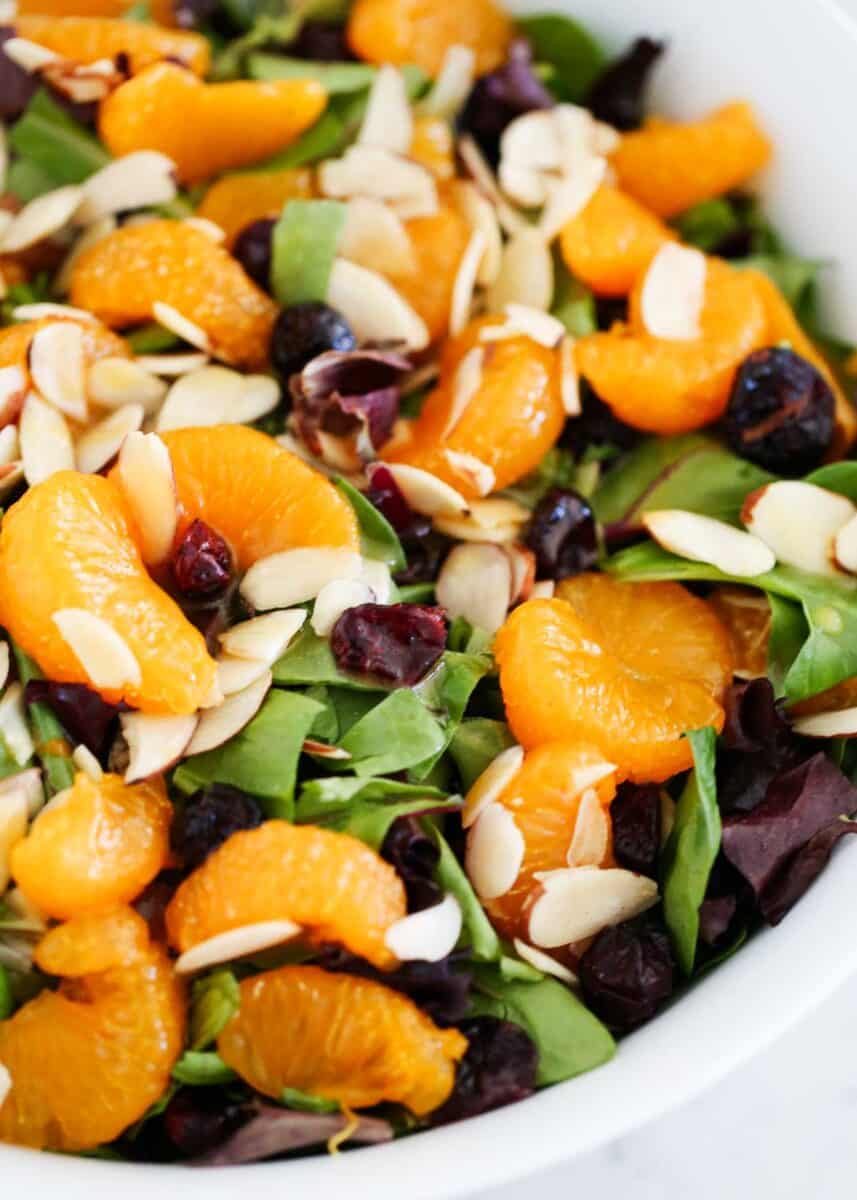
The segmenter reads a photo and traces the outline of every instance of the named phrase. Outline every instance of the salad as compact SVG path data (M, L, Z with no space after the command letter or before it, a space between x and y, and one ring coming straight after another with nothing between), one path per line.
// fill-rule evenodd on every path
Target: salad
M382 1143L505 1106L605 1063L630 1034L795 905L857 819L857 466L853 352L819 321L820 268L783 244L753 190L774 149L746 101L680 122L650 111L647 92L665 45L643 36L615 57L573 18L549 12L516 21L488 0L20 0L0 12L0 634L0 1142L115 1159L219 1166Z

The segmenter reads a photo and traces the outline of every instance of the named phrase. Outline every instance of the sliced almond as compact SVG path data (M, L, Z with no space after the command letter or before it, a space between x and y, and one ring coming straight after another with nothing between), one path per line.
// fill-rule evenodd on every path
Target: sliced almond
M311 620L311 625L317 636L324 638L328 637L342 614L348 609L363 604L372 603L375 598L371 588L360 579L338 579L325 584L316 597Z
M306 618L306 612L300 609L273 612L242 622L219 635L219 642L224 651L234 658L254 659L274 663L281 657L294 637L301 630Z
M10 652L8 642L0 642L0 689L4 688L8 679L10 667Z
M487 249L486 236L479 230L474 230L460 261L453 288L449 324L450 333L455 336L462 332L470 320L475 290L481 264Z
M473 825L480 814L488 805L496 802L501 794L512 782L518 773L524 761L524 749L516 744L500 753L475 781L467 795L462 813L462 825L466 829Z
M670 241L664 244L655 256L647 271L642 285L641 302L641 313L644 326L652 336L670 340L693 340L702 336L701 320L705 299L707 260L700 250Z
M393 583L390 571L386 564L377 560L363 558L360 578L363 583L367 584L372 593L374 602L380 604L389 604L393 593Z
M518 541L522 527L531 519L531 512L516 502L502 497L490 497L469 502L468 512L463 515L436 514L432 520L436 528L449 536L465 542L490 542L500 544Z
M577 368L575 356L575 339L567 335L562 338L559 345L561 395L564 411L568 417L575 417L580 415L582 411L579 374Z
M767 485L748 496L742 510L742 521L749 531L769 546L779 561L814 574L833 576L838 574L833 558L836 535L857 515L857 509L849 499L813 484L800 481L782 480Z
M342 748L325 743L320 742L314 739L306 738L303 743L302 752L324 759L339 761L347 761L352 757L350 753Z
M800 717L793 720L792 727L795 732L803 736L819 738L847 738L857 736L857 707L850 708Z
M366 111L357 139L357 145L377 147L403 156L409 150L413 137L413 116L408 98L404 75L394 66L386 64L378 69L369 93Z
M0 701L0 735L9 752L19 766L24 766L32 759L35 748L29 725L23 687L20 682L14 682L7 687Z
M83 330L79 324L69 321L58 321L37 330L31 339L28 355L28 363L33 383L39 394L61 412L75 420L86 421L88 414L85 387Z
M220 655L217 660L217 683L220 694L224 699L243 691L269 672L271 664L265 661L245 658L234 658L228 655Z
M167 771L179 761L185 752L195 732L199 719L197 715L181 716L162 715L134 712L120 713L121 730L128 747L130 757L124 777L126 783L133 783Z
M78 185L69 185L44 194L31 201L15 215L0 239L0 253L7 254L17 253L60 232L71 222L84 194ZM3 49L8 52L8 41Z
M23 370L17 366L0 367L0 417L4 420L13 420L18 415L28 388L27 378ZM4 437L4 444L2 448L2 461L5 466L18 456L17 427L13 424L7 424L0 432L0 437ZM14 448L9 440L14 434Z
M571 986L576 986L579 981L571 970L551 956L541 951L516 937L513 942L513 947L520 958L531 966L545 974L552 976Z
M172 306L162 301L156 301L152 307L153 317L161 326L171 332L184 341L206 353L212 353L212 346L208 334L196 324Z
M113 409L123 407L128 404L140 404L147 415L155 414L167 394L167 385L159 378L141 365L140 361L118 357L106 357L96 361L90 366L86 376L86 391L90 400L100 407Z
M706 516L681 510L655 510L642 515L642 522L653 539L666 550L683 558L712 565L726 574L741 577L755 577L771 571L776 563L776 557L772 549L758 537Z
M857 574L857 514L837 532L834 541L834 556L836 564L843 570L853 574Z
M79 771L85 774L94 782L100 782L103 778L104 773L97 758L87 746L81 744L76 747L71 756L73 762Z
M181 376L204 367L209 361L207 354L200 352L187 352L185 353L169 353L153 355L139 355L136 360L138 366L156 376L168 378Z
M564 176L548 189L547 202L544 207L538 225L539 232L547 244L551 243L569 222L573 220L586 208L595 193L604 181L607 171L607 163L604 158L594 155L586 158L572 174Z
M97 319L91 312L69 305L50 302L35 303L19 305L13 310L13 318L17 321L39 321L52 318L77 322L94 323Z
M81 609L67 608L55 612L52 619L63 639L77 659L95 690L120 690L127 685L140 686L141 672L139 663L121 635L103 618Z
M416 961L437 962L445 958L454 950L460 936L463 922L461 907L455 897L448 892L440 903L399 919L388 928L385 935L385 945L401 962Z
M390 341L401 343L407 350L416 351L423 350L429 345L430 337L424 321L392 285L381 274L338 257L332 269L328 286L327 303L345 316L359 342L379 342Z
M261 374L242 375L242 385L237 404L230 415L231 423L249 424L267 415L277 407L282 399L279 385L273 377Z
M118 228L116 217L108 216L94 222L81 232L66 255L53 281L53 293L58 296L67 295L71 288L72 279L76 265L83 254ZM92 314L86 313L86 318L93 320ZM38 306L22 306L27 308L37 307Z
M494 490L496 483L496 478L493 468L472 454L446 449L444 455L452 470L463 479L483 497L488 495Z
M473 85L476 67L476 58L473 49L468 46L456 44L447 49L440 71L429 93L419 104L419 112L424 115L450 119L455 116L467 100Z
M556 588L555 581L552 580L536 581L531 590L529 599L549 599L553 598Z
M75 466L74 446L70 430L62 413L44 400L34 392L30 392L25 400L21 415L19 428L20 446L24 473L29 485L34 486L60 470L73 470Z
M488 310L501 313L508 304L517 304L541 311L549 310L554 290L554 271L550 252L538 230L528 226L515 235L505 244L500 272L493 286L489 289L486 299Z
M3 43L3 53L23 70L29 73L35 73L52 64L56 64L63 61L60 55L49 49L28 39L13 36Z
M28 816L26 797L21 789L15 788L0 794L0 895L4 892L10 880L10 860L11 852L15 845L24 838L27 832Z
M282 552L257 560L246 573L241 585L241 594L253 608L262 611L286 608L315 599L326 584L338 579L356 579L360 575L362 563L359 555L350 550L320 547L316 548L301 548Z
M529 226L527 219L506 201L501 192L493 172L474 139L470 135L466 135L459 140L458 151L463 164L482 194L492 205L502 228L510 235L514 235Z
M436 476L424 470L404 464L384 463L409 506L416 512L428 516L448 515L453 516L466 514L469 508L468 501L458 492Z
M416 163L380 147L356 145L349 148L343 157L337 160L326 160L319 166L318 177L319 186L323 195L339 199L350 199L361 196L370 197L390 203L404 219L435 215L438 205L437 184L430 171Z
M32 820L45 805L45 797L41 769L33 767L9 776L0 781L0 794L17 789L22 789L26 797L28 816Z
M118 475L120 486L131 509L141 538L141 549L143 560L151 565L163 562L171 551L177 527L178 511L174 474L168 448L156 434L132 432L125 439L119 452Z
M224 230L217 224L209 219L197 216L184 218L183 223L201 233L212 241L218 244L222 243L225 239L226 235Z
M300 935L302 931L300 926L289 920L275 920L248 925L224 932L197 944L178 958L174 969L178 975L189 975L211 967L234 961L290 941Z
M272 685L272 673L268 671L245 689L228 697L217 707L207 709L201 713L197 727L185 752L187 756L204 753L226 743L243 730L257 714Z
M565 328L559 320L548 313L522 305L512 303L505 306L506 321L501 325L487 325L480 333L480 342L494 342L522 336L527 337L548 349L552 349L559 345L565 335Z
M221 365L205 365L191 372L181 375L171 387L157 416L156 425L158 433L178 429L237 422L233 416L240 406L243 386L243 376L238 372Z
M472 231L482 233L484 240L484 248L477 275L477 283L485 288L495 283L501 267L503 246L501 230L496 210L489 200L484 197L475 184L467 180L459 180L451 185L451 193L457 209L467 222Z
M126 79L125 75L117 69L116 65L111 59L102 59L92 63L79 63L68 60L48 63L41 67L40 74L53 90L76 104L94 104L103 100Z
M452 619L463 617L476 627L493 635L505 621L510 602L512 573L508 556L496 546L485 543L470 543L454 547L445 561L438 577L435 589L438 603L444 607Z
M528 922L529 939L535 946L545 949L553 949L591 937L603 929L631 919L654 905L658 898L657 884L651 879L623 869L587 866L568 868L540 873L536 876L541 884L541 891L530 908Z
M347 214L338 249L342 257L356 264L393 276L405 275L416 270L416 260L411 239L400 216L382 201L368 197L356 197L348 203Z
M581 796L573 834L567 855L567 863L571 867L600 866L604 861L609 846L609 820L594 788L588 788Z
M502 897L512 888L523 864L525 849L524 838L515 821L513 814L500 804L493 802L485 806L468 832L465 864L468 876L481 900L488 900Z
M142 426L145 414L141 404L128 404L110 415L102 421L91 427L78 439L76 446L76 459L77 469L84 473L94 473L103 469L118 453L128 435L139 430Z
M87 225L108 215L170 203L177 194L175 163L165 155L153 150L140 150L116 158L87 179L82 185L83 199L75 215L76 223Z
M0 499L4 496L16 488L25 479L23 465L20 461L13 463L0 466Z
M535 582L536 562L535 555L529 548L519 544L511 544L502 546L503 551L509 559L512 573L510 601L511 606L522 602L530 597Z

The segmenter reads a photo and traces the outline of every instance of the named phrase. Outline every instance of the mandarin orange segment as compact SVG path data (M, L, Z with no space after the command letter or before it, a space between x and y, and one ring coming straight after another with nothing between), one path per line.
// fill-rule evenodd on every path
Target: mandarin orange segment
M406 913L405 889L395 870L364 843L346 834L273 820L253 830L235 834L181 884L167 910L167 927L170 943L182 953L216 935L245 925L274 920L291 920L302 926L314 944L329 942L340 944L384 970L397 962L384 941L387 929Z
M565 226L561 233L560 244L563 258L571 273L601 296L622 296L629 292L665 241L676 237L659 219L631 196L612 186L602 185L582 211Z
M140 680L117 688L96 688L109 703L123 701L146 712L188 714L197 710L212 692L217 667L208 655L203 637L184 616L178 606L147 574L135 542L131 518L119 489L110 481L99 476L60 472L27 491L6 513L0 533L0 623L51 680L92 685L92 680L52 619L59 610L80 609L102 619L122 638L139 666ZM33 554L34 545L47 548L44 554Z
M520 769L496 800L512 814L525 843L525 853L519 874L511 889L502 896L484 903L495 925L504 936L528 938L524 909L538 883L536 873L566 868L569 864L569 853L582 800L586 793L592 791L603 812L607 835L601 860L578 865L605 866L611 862L610 829L610 805L616 791L616 773L608 771L593 783L599 769L608 767L603 753L593 746L580 742L556 742L542 745L528 752Z
M169 63L159 63L149 67L111 93L100 105L99 132L108 149L117 157L141 149L157 150L171 157L183 183L197 183L224 172L264 160L291 144L320 117L326 105L326 91L315 80L241 81L207 84L182 68Z
M325 546L359 549L359 531L353 508L329 480L262 432L238 425L178 430L161 435L170 452L184 525L199 517L229 541L241 571L245 570L260 558L291 548Z
M197 211L198 216L212 221L224 230L226 248L231 248L238 233L254 220L279 216L283 206L288 200L298 198L311 198L314 193L313 174L309 169L287 169L268 172L262 171L229 175L215 182L207 191Z
M206 38L198 34L169 30L144 22L98 17L65 16L58 19L39 15L22 15L16 18L16 31L18 35L45 47L72 61L90 63L103 59L114 59L121 54L127 55L131 72L135 74L155 62L168 58L178 60L199 77L206 75L210 62L210 44Z
M767 674L768 648L771 624L771 611L767 596L747 588L723 586L714 589L707 597L707 602L731 636L733 647L735 674L747 678L761 677Z
M413 136L408 156L427 168L440 181L445 181L453 178L455 174L455 146L453 132L449 122L439 117L425 116L417 116L414 122Z
M26 838L14 847L11 864L12 876L27 897L49 916L65 919L132 901L167 863L169 856L169 830L173 812L161 777L133 785L126 785L119 776L107 774L97 783L81 772L66 799L39 815Z
M410 999L374 981L330 973L313 966L290 966L261 974L241 982L240 1008L217 1039L218 1050L224 1061L258 1092L279 1099L287 1087L340 1103L344 1108L367 1108L385 1101L403 1104L419 1117L430 1113L448 1099L455 1081L455 1066L467 1048L467 1040L457 1029L440 1029Z
M624 135L611 159L620 187L661 218L674 217L701 202L718 197L744 184L768 163L772 152L771 142L757 123L750 104L736 102L719 109L695 123L675 123L659 119L649 123L641 129Z
M706 604L675 583L636 584L616 581L606 576L586 575L561 583L558 599L529 601L513 611L494 641L502 691L510 726L520 742L528 748L552 741L581 741L598 747L623 775L637 782L660 782L691 766L692 754L683 733L708 725L720 730L725 716L720 702L732 674L732 649L729 635Z
M647 334L639 311L643 279L638 280L630 304L630 326L592 335L577 341L575 352L578 369L599 396L623 422L641 430L666 435L690 432L713 422L724 415L736 369L748 354L767 342L765 310L752 277L717 260L709 258L700 338L688 341L665 340Z
M107 18L121 18L136 5L136 0L18 0L17 12L22 15L37 14L58 17L67 17L71 16ZM153 21L165 25L175 25L174 0L149 0L148 7Z
M513 31L511 20L493 0L357 0L352 7L348 27L348 39L357 56L374 63L416 64L433 76L439 72L447 52L453 45L465 45L474 50L478 75L493 70L504 61Z
M97 916L81 917L48 933L36 950L36 962L45 973L66 977L56 992L44 990L0 1026L0 1061L10 1073L13 1085L0 1110L0 1141L36 1148L69 1151L90 1149L113 1140L141 1116L163 1094L184 1041L185 1007L183 994L165 954L149 942L145 921L130 909L119 909Z
M109 326L124 327L152 319L155 303L160 301L171 306L206 333L218 355L230 363L250 369L262 368L267 362L271 331L279 310L273 301L249 279L235 259L203 232L181 221L157 220L142 225L121 227L82 254L74 267L71 284L71 304L91 311Z
M443 353L439 386L427 399L419 416L411 427L412 437L381 452L381 456L432 472L472 500L480 494L472 478L461 472L447 456L447 452L471 455L492 469L495 481L493 490L501 490L534 470L560 435L565 419L560 390L559 369L556 353L522 336L495 342L480 343L480 332L497 320L475 321L463 334L448 343ZM457 369L467 353L482 345L484 352L480 385L460 417L456 419L454 382Z

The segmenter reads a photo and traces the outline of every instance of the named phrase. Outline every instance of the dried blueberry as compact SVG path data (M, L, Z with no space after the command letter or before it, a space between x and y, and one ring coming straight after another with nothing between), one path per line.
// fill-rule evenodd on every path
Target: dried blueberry
M502 67L478 79L463 108L458 121L459 132L471 135L491 163L496 164L499 159L501 136L508 125L516 118L530 111L551 108L556 102L533 71L531 48L527 42L518 40L512 45L508 60Z
M251 1114L250 1106L231 1103L220 1088L196 1087L191 1089L182 1089L170 1101L163 1115L164 1128L170 1140L183 1157L193 1157L213 1149L224 1141L248 1119Z
M224 592L232 580L232 555L226 542L220 535L201 520L197 519L190 524L175 550L172 566L175 582L182 595L193 597L211 597Z
M345 24L326 21L305 21L296 39L290 44L288 52L292 56L316 61L331 62L351 61L355 57L351 50L346 35Z
M39 74L27 72L10 58L2 49L3 44L17 35L12 26L2 26L0 30L0 120L11 121L20 116L41 85Z
M40 702L47 704L75 743L84 745L99 759L104 754L111 739L119 710L106 702L97 694L84 685L52 682L44 680L33 680L26 685L25 696L29 704Z
M435 879L435 873L440 857L438 846L423 830L416 816L404 816L398 818L392 823L381 847L381 856L395 867L405 886L409 912L417 912L433 906L442 900L443 892Z
M248 276L263 290L269 290L270 278L272 235L276 221L272 218L263 218L250 223L240 231L234 243L232 252Z
M357 344L356 339L347 321L340 313L321 302L304 302L285 308L280 314L273 328L270 350L272 363L275 369L285 381L300 372L313 359L330 350L345 352L354 350Z
M433 582L437 579L442 565L452 545L451 540L445 536L430 529L428 522L415 524L408 532L400 537L407 559L408 564L405 569L395 575L395 582L402 586Z
M664 50L664 44L647 37L643 37L636 40L625 54L609 65L599 76L590 90L586 103L596 118L623 131L636 129L642 124L645 114L645 90L652 68Z
M212 784L188 798L177 812L173 823L171 836L173 848L190 870L202 864L211 853L237 832L258 827L265 818L258 801L235 787L219 784Z
M619 865L627 869L653 878L657 877L657 863L660 846L661 830L661 802L658 787L626 784L620 787L611 807L611 818L614 854Z
M642 440L643 434L617 419L610 408L600 399L584 381L581 387L581 397L582 411L580 415L568 421L563 434L562 443L567 446L578 456L591 449L631 450Z
M417 960L404 963L394 970L381 972L365 960L350 954L345 950L330 946L323 949L316 961L324 969L337 974L347 974L378 982L408 997L439 1026L448 1027L461 1021L470 1007L470 995L472 976L460 963L461 956L454 954L433 962Z
M803 475L820 465L831 445L835 426L835 401L831 387L815 367L789 348L773 347L755 351L744 361L735 379L723 427L728 444L740 456L773 473L791 476Z
M474 1116L524 1099L534 1092L538 1062L538 1050L530 1037L518 1024L487 1016L470 1019L459 1026L468 1041L468 1048L458 1067L454 1089L447 1102L432 1115L433 1124L446 1124Z
M559 579L578 574L591 568L598 558L598 542L595 518L589 503L576 492L555 487L547 493L536 507L526 538L526 545L536 554L538 578Z
M411 686L417 683L442 656L446 644L447 628L444 609L413 604L398 604L390 605L364 604L345 610L332 631L330 643L337 664L341 670L373 676L400 686Z
M628 1032L652 1018L671 995L674 987L674 968L668 935L655 918L648 915L602 931L580 959L579 975L584 997L588 1005L609 1027L620 1033Z

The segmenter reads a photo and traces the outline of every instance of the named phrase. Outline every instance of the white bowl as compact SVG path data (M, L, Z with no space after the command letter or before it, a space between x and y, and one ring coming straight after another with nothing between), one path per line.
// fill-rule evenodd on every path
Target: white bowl
M545 1091L522 1103L462 1124L336 1158L316 1157L288 1163L213 1170L137 1166L45 1155L0 1146L2 1193L80 1200L151 1200L152 1193L192 1200L230 1200L243 1192L257 1200L280 1200L287 1194L320 1200L449 1197L500 1184L569 1159L679 1105L770 1042L815 1005L857 967L857 941L848 929L848 917L857 907L857 845L840 847L830 867L778 930L766 931L643 1030L621 1044L614 1060L602 1069ZM857 103L857 27L832 0L721 0L717 5L691 0L652 0L631 5L625 0L524 0L511 6L518 12L565 10L580 17L616 48L643 33L670 38L670 53L658 72L657 101L662 110L690 117L734 96L753 99L777 145L777 159L764 186L771 215L801 253L836 263L825 286L830 313L842 335L857 338L857 242L850 198L857 190L857 158L854 154L853 113Z

